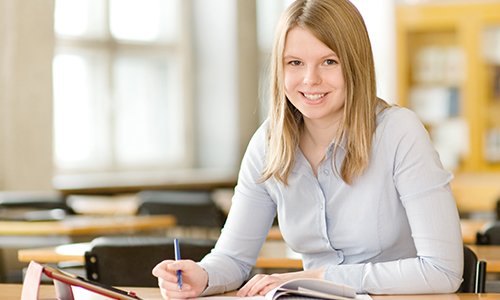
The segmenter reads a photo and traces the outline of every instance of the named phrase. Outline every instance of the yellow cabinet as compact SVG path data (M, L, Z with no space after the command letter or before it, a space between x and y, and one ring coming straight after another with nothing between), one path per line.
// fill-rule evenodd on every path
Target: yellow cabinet
M487 59L485 47L495 46L500 58L500 1L483 2L477 2L454 4L432 4L405 6L398 6L396 14L397 19L398 89L399 104L410 108L419 112L435 143L440 143L450 151L461 147L459 158L451 169L457 172L477 172L500 171L500 152L496 156L492 151L495 147L494 134L498 135L498 150L500 150L500 61L496 62ZM493 35L487 36L488 32L497 32L498 43L488 44Z

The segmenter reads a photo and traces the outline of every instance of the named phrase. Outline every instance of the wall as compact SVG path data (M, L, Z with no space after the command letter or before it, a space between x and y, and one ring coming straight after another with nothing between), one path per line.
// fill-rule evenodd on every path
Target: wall
M197 144L198 150L197 165L202 168L215 168L238 169L243 154L250 138L259 125L258 106L258 52L256 39L255 0L214 0L210 1L200 0L194 0L192 5L193 13L194 47L195 95Z
M53 20L54 0L40 0L1 0L0 5L0 160L0 190L51 190L52 164L52 77L51 68L53 52Z
M395 33L395 0L350 0L358 9L362 15L365 21L372 45L372 49L374 56L376 71L378 96L391 103L398 103L396 96L397 85L396 76L396 52L395 48L396 42Z

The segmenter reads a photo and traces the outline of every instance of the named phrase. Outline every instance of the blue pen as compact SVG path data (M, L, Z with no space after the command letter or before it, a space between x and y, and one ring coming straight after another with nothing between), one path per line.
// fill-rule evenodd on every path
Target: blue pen
M175 239L174 240L174 246L175 260L179 260L181 259L180 254L179 242L177 238ZM179 290L182 290L182 281L181 270L177 270L178 284Z

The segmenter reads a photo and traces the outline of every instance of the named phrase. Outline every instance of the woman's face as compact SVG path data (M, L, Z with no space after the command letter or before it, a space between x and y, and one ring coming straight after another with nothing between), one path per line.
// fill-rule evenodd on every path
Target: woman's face
M289 100L302 114L305 122L314 121L319 121L326 125L330 123L337 123L341 120L343 108L345 103L345 84L338 56L328 47L318 39L309 31L297 25L288 32L285 44L284 55L284 73L285 93Z

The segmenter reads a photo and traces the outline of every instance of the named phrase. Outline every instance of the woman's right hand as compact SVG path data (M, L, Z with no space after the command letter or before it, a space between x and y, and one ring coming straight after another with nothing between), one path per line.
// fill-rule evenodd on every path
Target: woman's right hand
M208 284L208 276L207 272L192 260L164 260L155 266L152 271L153 275L158 278L158 284L160 288L162 297L167 300L172 299L182 299L198 297L206 288ZM182 290L179 290L177 275L176 270L182 270Z

